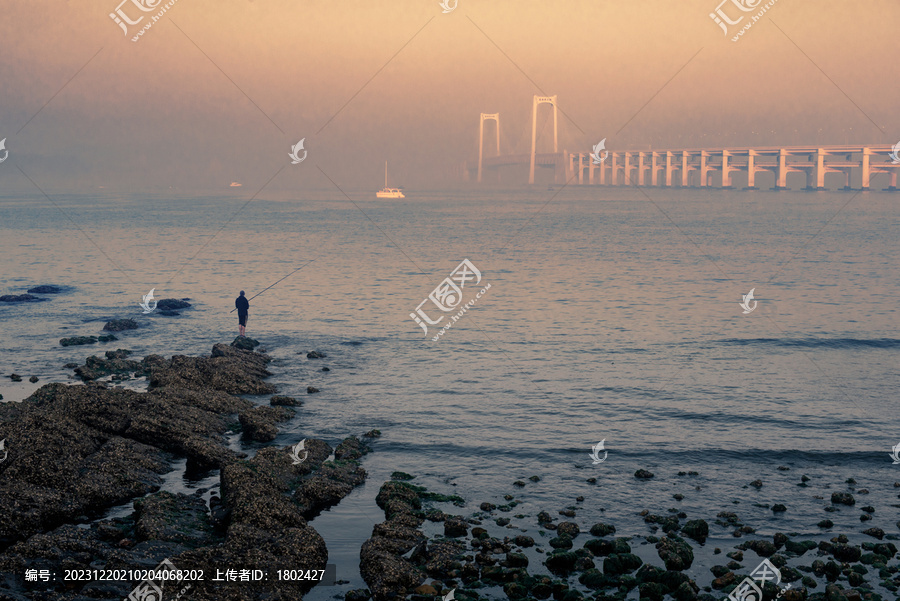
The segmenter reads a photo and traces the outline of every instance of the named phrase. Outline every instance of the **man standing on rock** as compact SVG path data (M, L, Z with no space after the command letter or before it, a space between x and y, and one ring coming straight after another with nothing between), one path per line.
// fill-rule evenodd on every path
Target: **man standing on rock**
M245 330L248 316L249 302L245 295L245 291L241 290L239 297L236 298L235 305L238 311L239 325L239 335L243 337L245 334Z

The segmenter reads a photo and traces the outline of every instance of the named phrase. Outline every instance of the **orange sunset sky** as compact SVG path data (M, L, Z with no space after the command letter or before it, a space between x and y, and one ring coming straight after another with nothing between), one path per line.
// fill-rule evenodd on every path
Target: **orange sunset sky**
M136 44L108 17L120 0L4 0L0 22L0 138L5 137L11 160L0 173L0 193L33 190L16 165L51 193L84 192L100 187L124 193L170 189L216 194L234 180L256 190L287 164L290 146L305 137L310 159L273 182L272 191L331 186L317 166L349 190L381 187L383 162L390 160L393 184L424 187L456 186L460 163L476 159L479 112L501 112L502 150L525 152L530 141L531 96L556 93L560 106L560 147L584 151L605 136L610 149L855 143L894 144L900 137L896 24L900 22L900 4L895 1L780 0L735 44L709 17L719 0L518 0L460 0L454 11L443 15L438 0L178 0ZM550 147L547 113L539 115L539 150Z

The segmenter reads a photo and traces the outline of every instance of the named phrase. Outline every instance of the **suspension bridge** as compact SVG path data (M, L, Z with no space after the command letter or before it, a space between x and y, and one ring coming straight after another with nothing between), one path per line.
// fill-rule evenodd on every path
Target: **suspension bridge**
M463 166L463 179L483 182L487 173L496 173L491 179L497 181L502 169L528 166L528 184L534 184L536 169L553 169L553 184L615 186L702 187L758 189L762 183L776 190L788 190L789 183L807 190L846 189L871 190L875 179L885 190L896 191L900 162L890 145L831 145L707 148L685 148L650 150L605 150L595 156L589 148L573 152L559 150L558 106L556 96L533 96L530 152L501 154L500 113L482 113L479 122L478 162L471 166L468 161ZM552 152L536 152L538 108L546 103L552 110ZM495 142L485 149L485 122L494 122Z

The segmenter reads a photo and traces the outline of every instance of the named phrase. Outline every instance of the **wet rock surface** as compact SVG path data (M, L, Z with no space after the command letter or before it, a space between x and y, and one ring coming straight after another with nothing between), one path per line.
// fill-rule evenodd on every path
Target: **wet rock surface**
M169 298L171 299L160 299L157 304L157 309L164 311L174 311L180 309L188 308L192 306L191 303L187 302L186 300Z
M8 453L0 468L0 599L38 599L21 577L25 569L51 569L61 575L63 569L100 568L155 568L166 557L180 570L203 569L208 576L205 582L193 582L187 598L198 600L299 599L314 581L277 582L275 569L324 570L328 558L323 538L307 523L307 518L337 503L367 477L358 460L369 450L353 437L332 450L323 440L306 440L307 453L298 463L289 448L262 448L251 461L229 449L224 436L239 423L238 415L253 415L256 429L293 411L279 407L260 407L233 395L235 391L272 390L265 381L267 356L217 343L210 357L164 357L151 355L138 361L125 349L106 352L105 358L91 357L77 370L85 385L46 384L24 402L2 407L0 414L0 440L5 440ZM126 598L138 582L102 581L65 582L60 578L40 586L42 601L65 601ZM221 496L214 495L208 504L202 496L160 491L164 476L176 458L186 458L189 473L220 474ZM146 393L110 387L95 380L103 375L122 372L147 375L152 384ZM270 578L261 582L212 582L216 568L266 569ZM134 511L126 518L96 520L106 509L134 501Z
M103 330L108 331L116 332L136 329L140 326L132 319L116 319L108 321L103 327Z
M429 541L420 529L425 520L422 505L437 498L424 489L405 481L391 481L383 484L376 499L378 506L384 510L386 521L375 526L371 537L362 546L360 553L360 573L377 601L404 597L423 584L426 577L445 579L462 567L463 552L465 548L462 542L448 539ZM443 594L447 592L435 587L436 592Z
M4 295L0 296L0 302L11 303L16 303L37 302L49 300L49 299L34 296L30 294L23 294L21 295Z

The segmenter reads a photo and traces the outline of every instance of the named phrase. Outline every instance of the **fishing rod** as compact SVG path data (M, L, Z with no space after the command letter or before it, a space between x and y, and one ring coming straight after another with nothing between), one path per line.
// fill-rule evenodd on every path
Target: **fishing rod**
M318 257L315 259L311 260L305 264L298 268L261 291L248 299L248 302L253 299L257 297L266 291L305 267L315 261ZM232 313L238 309L234 308L229 312Z

